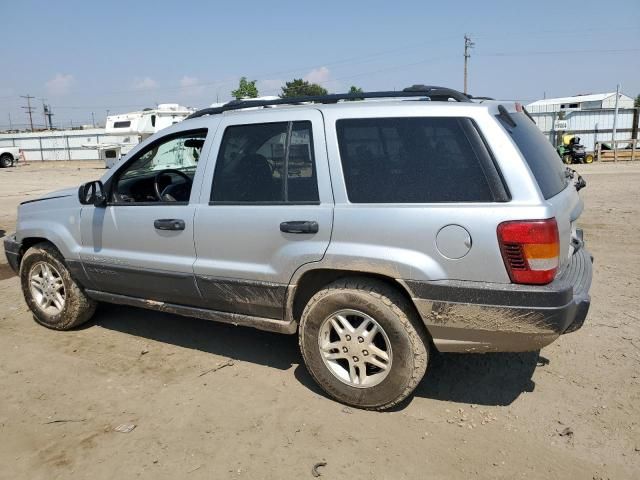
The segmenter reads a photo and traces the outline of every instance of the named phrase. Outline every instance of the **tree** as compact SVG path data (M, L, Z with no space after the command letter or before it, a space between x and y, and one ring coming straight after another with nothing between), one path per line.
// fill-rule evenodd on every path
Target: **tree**
M231 92L232 96L239 100L243 98L254 98L258 97L258 90L256 86L257 80L248 81L246 77L242 76L239 82L239 87Z
M639 93L635 99L634 103L634 107L639 108L640 108L640 95Z
M363 93L363 89L359 87L352 85L350 88L348 93L350 94L354 94ZM352 99L354 100L349 100L352 101L358 101L362 99Z
M285 86L282 89L281 98L299 97L306 96L318 96L325 95L328 93L326 89L317 84L310 83L302 79L295 79L290 82L286 82Z

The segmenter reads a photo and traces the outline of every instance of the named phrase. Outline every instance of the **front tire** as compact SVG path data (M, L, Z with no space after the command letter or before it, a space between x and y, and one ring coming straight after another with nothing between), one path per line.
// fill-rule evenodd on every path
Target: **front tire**
M572 156L570 155L564 155L562 158L564 164L571 165L573 162Z
M88 297L71 276L60 253L51 245L47 243L40 243L30 248L23 257L20 267L21 286L25 300L37 322L45 327L56 330L69 330L89 320L95 312L97 303Z
M13 158L10 154L6 153L0 156L0 168L7 168L13 166L14 160Z
M424 376L428 360L428 340L413 308L406 299L395 290L375 279L339 279L314 295L303 312L299 330L299 343L306 366L315 381L333 398L348 405L373 410L383 410L393 407L410 395Z

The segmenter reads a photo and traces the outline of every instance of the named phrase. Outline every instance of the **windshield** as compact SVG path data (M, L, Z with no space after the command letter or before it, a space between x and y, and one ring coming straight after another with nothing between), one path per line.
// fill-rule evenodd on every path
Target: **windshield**
M182 171L191 171L196 168L204 141L205 135L199 136L191 136L187 138L176 138L166 142L158 144L154 146L134 161L121 178L130 178L145 174L149 172L158 171L168 169L174 169Z

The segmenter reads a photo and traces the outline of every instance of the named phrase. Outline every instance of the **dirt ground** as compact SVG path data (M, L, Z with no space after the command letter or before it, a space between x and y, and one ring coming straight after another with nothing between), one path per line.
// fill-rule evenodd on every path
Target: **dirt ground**
M344 479L457 478L545 478L618 479L640 477L640 310L638 303L640 260L640 164L580 166L589 187L583 190L586 208L581 220L588 248L595 256L591 312L582 330L562 337L539 354L433 355L427 374L410 401L393 412L376 413L347 408L323 396L302 365L295 336L282 336L250 329L124 307L101 306L93 321L77 331L53 332L33 322L20 293L17 277L11 275L3 255L0 264L0 478L22 479L183 478L313 478L312 467L322 461L321 478ZM0 171L0 235L14 231L17 203L48 191L99 177L104 172L92 163L34 163ZM137 425L129 434L113 430L121 424Z

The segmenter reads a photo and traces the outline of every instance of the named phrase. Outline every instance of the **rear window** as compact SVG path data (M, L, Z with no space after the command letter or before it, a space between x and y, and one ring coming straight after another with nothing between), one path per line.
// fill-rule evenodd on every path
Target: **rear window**
M349 201L353 203L425 203L448 202L488 202L496 200L491 185L500 183L490 157L471 120L464 118L438 117L419 118L406 118L343 119L336 123L339 148Z
M523 113L510 113L517 126L512 127L500 121L510 134L526 161L536 180L545 199L549 199L562 191L568 185L568 179L565 173L566 169L555 149L534 123Z

